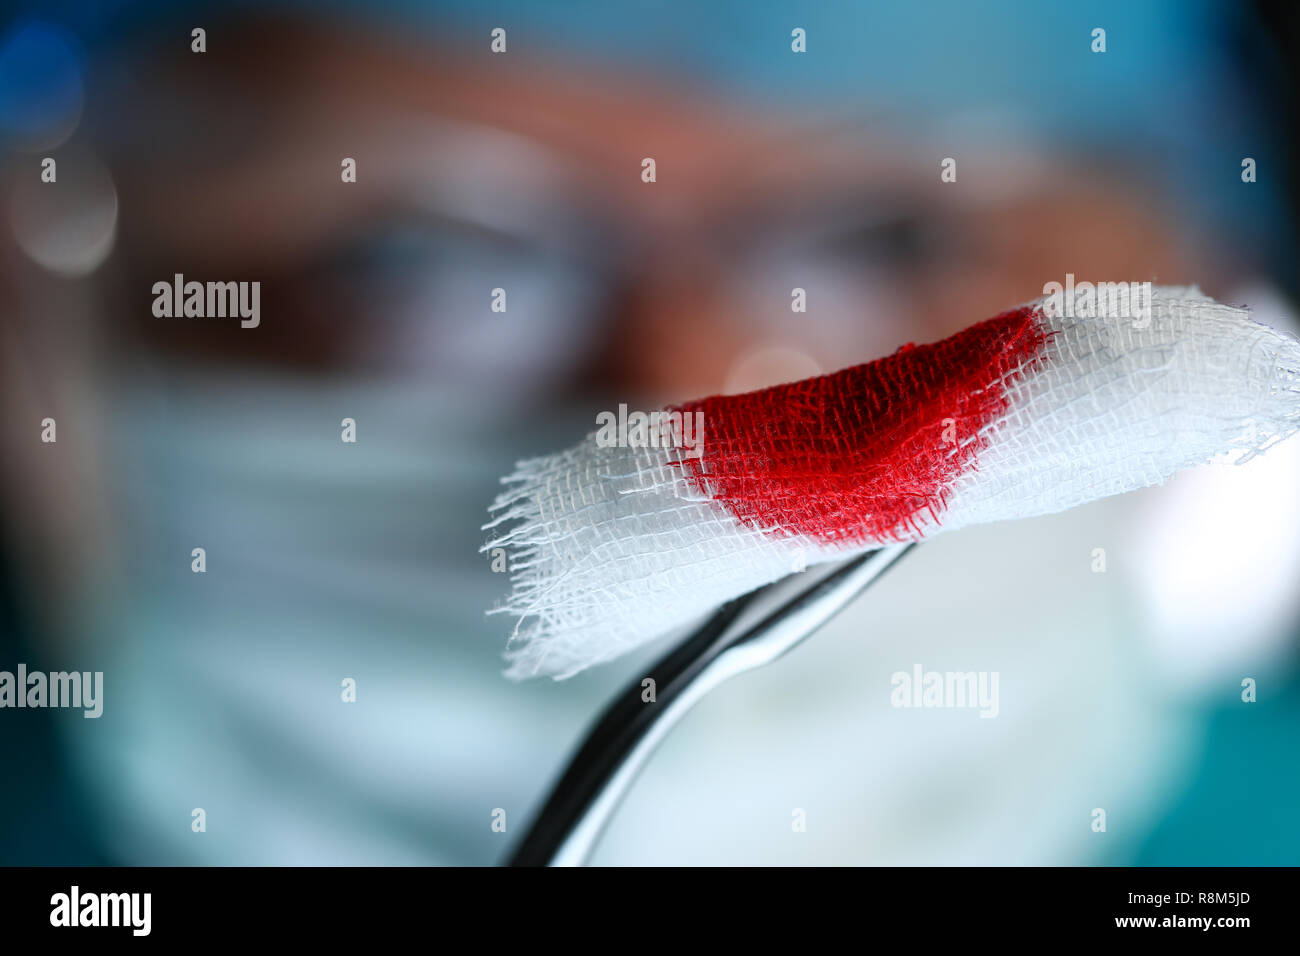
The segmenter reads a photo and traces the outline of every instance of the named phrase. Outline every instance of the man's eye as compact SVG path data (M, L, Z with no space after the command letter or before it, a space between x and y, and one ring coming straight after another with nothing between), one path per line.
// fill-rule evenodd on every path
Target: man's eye
M427 268L438 245L429 232L412 226L376 227L372 226L327 249L312 260L315 271L333 276L343 281L365 282L401 274L406 270Z
M919 268L956 253L959 247L955 237L936 222L915 217L898 217L862 225L832 234L819 243L819 253L836 259L895 268Z
M521 239L480 230L393 221L356 230L350 238L317 254L292 280L299 313L329 313L354 330L348 335L356 362L365 366L430 373L445 381L479 381L483 375L513 376L519 384L558 374L577 358L601 302L601 276L564 253Z

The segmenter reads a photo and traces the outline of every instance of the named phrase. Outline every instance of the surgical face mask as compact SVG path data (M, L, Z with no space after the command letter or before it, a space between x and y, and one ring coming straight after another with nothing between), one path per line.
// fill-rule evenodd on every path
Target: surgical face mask
M544 685L523 689L501 678L502 621L483 614L505 587L479 548L485 511L499 476L518 455L551 446L578 427L558 416L553 434L533 416L522 426L421 383L316 382L157 370L126 375L107 411L103 491L115 524L115 596L96 605L77 637L105 670L105 709L95 732L69 735L114 854L125 863L301 864L492 863L505 847L490 826L492 810L508 807L518 826L576 732L616 678L576 685L538 721L536 705Z

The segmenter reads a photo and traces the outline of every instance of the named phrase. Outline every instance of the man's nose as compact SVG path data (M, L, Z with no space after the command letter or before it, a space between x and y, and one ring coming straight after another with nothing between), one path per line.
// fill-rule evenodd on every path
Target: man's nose
M723 270L702 255L694 261L660 260L629 277L613 304L609 337L597 358L597 378L605 385L624 388L633 393L669 400L718 392L726 385L731 368L755 336L733 283L728 281Z

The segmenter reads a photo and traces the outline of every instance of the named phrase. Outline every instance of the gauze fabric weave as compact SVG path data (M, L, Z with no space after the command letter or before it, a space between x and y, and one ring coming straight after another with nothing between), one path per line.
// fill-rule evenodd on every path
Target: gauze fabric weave
M511 596L494 611L518 618L507 651L509 677L567 677L699 618L728 599L811 565L897 541L918 540L972 524L1045 514L1166 480L1179 470L1228 453L1245 460L1300 429L1300 342L1250 320L1246 310L1218 304L1194 288L1155 287L1148 314L1133 317L1119 301L1033 302L933 345L905 347L890 357L827 376L738 396L718 396L678 407L705 414L702 455L673 447L599 447L594 434L565 452L520 462L491 508L489 548L505 548L512 577Z

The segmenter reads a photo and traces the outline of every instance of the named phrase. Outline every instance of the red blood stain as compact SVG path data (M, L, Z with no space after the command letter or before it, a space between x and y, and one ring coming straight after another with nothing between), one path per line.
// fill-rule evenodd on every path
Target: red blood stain
M954 478L974 468L989 437L981 431L1007 410L1007 389L1041 355L1049 335L1038 309L1026 307L984 321L940 342L919 346L907 344L890 356L824 376L740 395L710 397L677 407L682 413L704 412L703 455L684 459L680 466L697 489L719 501L745 525L783 536L804 535L821 543L856 546L917 536L923 515L940 521Z

